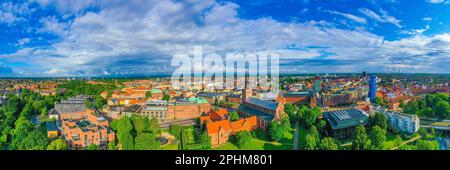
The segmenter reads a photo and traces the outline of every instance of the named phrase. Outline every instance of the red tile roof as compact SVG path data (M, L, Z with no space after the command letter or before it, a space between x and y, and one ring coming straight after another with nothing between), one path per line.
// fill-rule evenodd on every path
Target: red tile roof
M207 131L209 135L218 133L220 129L227 130L225 131L230 130L231 130L231 126L229 121L227 120L223 120L221 121L209 122L206 124L207 128Z

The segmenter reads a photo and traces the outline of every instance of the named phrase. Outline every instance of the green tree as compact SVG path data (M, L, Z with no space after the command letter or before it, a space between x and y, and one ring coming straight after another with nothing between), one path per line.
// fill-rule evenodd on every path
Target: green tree
M199 140L200 144L204 145L203 146L203 148L207 149L211 148L211 139L206 131L203 131L200 136Z
M180 140L180 136L182 128L181 126L177 125L173 125L169 127L169 133L175 136L176 138L176 139Z
M291 126L290 121L288 116L286 116L281 119L281 124L283 128L284 131L288 131L289 130Z
M271 122L269 125L269 134L272 139L276 141L280 141L282 139L284 131L282 125L277 122Z
M138 134L138 135L135 139L135 144L134 149L137 150L155 150L160 148L160 145L158 141L157 140L155 135L151 133L140 133L142 134Z
M67 144L64 140L60 139L57 139L53 141L48 145L47 150L67 150L69 149Z
M316 107L312 109L308 109L306 113L304 113L303 117L304 117L306 125L308 126L306 127L310 127L313 126L316 122L318 118L321 114L321 109L317 107Z
M151 91L146 91L146 96L147 98L151 98L152 96L152 95Z
M376 125L372 128L371 136L371 140L373 149L383 149L385 141L386 141L386 130L383 129Z
M139 134L142 133L145 129L145 124L143 116L142 116L138 115L140 116L135 116L133 120L134 128L134 129L138 135Z
M15 114L17 116L19 109L21 109L20 106L20 100L17 96L13 95L9 95L11 96L8 96L8 99L6 103L7 103L6 106L6 110L7 112L11 112Z
M439 101L436 105L435 110L436 111L434 111L436 115L440 118L445 119L443 118L448 118L450 115L450 106L448 102L444 101Z
M37 129L32 131L28 134L28 135L24 140L20 142L18 149L23 150L46 150L48 143L47 137L45 133Z
M309 128L309 132L314 138L316 143L319 143L320 141L320 135L316 127L315 126L311 126L310 130Z
M419 111L418 115L421 117L433 117L434 113L433 109L430 107L425 107L425 108Z
M325 120L321 120L317 123L316 128L317 126L319 130L322 134L323 133L326 131L326 126L327 124Z
M439 146L440 145L436 142L438 141L430 141L422 140L418 140L416 143L416 150L438 150Z
M316 139L314 136L309 133L305 136L305 142L304 149L307 150L315 150L317 148L317 144Z
M369 140L366 133L364 126L360 125L355 128L355 133L352 144L352 149L355 150L364 150L369 149Z
M239 116L237 112L235 111L231 112L229 112L230 120L231 121L235 121L239 119Z
M110 150L116 150L116 146L115 141L112 141L108 142L108 144L107 149Z
M181 131L182 135L182 140L183 144L191 144L195 143L195 131L193 127L191 126L186 126L188 127L183 127Z
M42 109L46 107L45 101L41 100L37 100L39 101L35 101L33 104L33 109L37 111L41 111Z
M158 133L159 129L159 123L157 119L153 117L153 118L150 119L149 125L147 131L153 133Z
M92 101L88 100L87 100L84 102L86 107L89 108L94 108L94 105Z
M419 108L418 104L416 100L413 100L409 102L408 103L404 109L404 112L408 114L418 114Z
M131 124L130 118L126 117L123 117L117 121L113 122L115 123L112 123L112 128L117 129L117 135L120 146L121 144L121 149L126 150L133 150L134 146L134 144L133 137L131 133L133 129L132 122Z
M374 103L381 106L385 104L385 103L382 97L375 97L375 99Z
M319 145L319 149L322 150L338 150L338 146L337 142L332 138L330 137L326 137L322 139Z
M162 99L163 100L169 101L170 100L170 96L168 95L164 95Z
M11 147L14 149L19 149L24 148L23 143L23 142L29 134L33 129L33 126L29 119L25 117L20 117L15 123L15 128L16 129L12 130L12 138Z
M134 148L134 143L133 136L129 133L117 133L118 137L119 143L121 147L121 150L133 150Z
M253 140L250 132L248 131L242 131L238 132L235 136L236 144L239 148L243 149L241 148L247 148L251 145L252 141Z
M298 114L297 111L298 113L296 106L292 104L288 103L286 103L284 108L285 110L285 114L286 112L292 122L300 121L299 120Z
M86 150L97 150L100 148L97 146L98 145L92 144L88 146L87 145Z
M372 125L376 125L382 128L383 129L387 129L388 125L387 119L385 115L379 112L377 112L372 119Z
M31 103L27 103L24 107L20 113L20 114L19 116L28 118L29 117L31 116L32 110L32 105Z
M99 96L98 96L95 101L95 106L96 108L101 109L103 106L104 105L107 103L105 99Z
M406 107L406 105L403 99L400 99L399 103L399 107L402 108L402 109Z

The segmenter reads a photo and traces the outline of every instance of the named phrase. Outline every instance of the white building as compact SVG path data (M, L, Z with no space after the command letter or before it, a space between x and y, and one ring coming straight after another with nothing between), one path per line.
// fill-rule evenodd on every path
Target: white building
M419 130L420 124L420 120L418 116L416 115L412 115L390 111L382 107L378 106L377 106L373 108L378 112L380 112L386 115L388 122L390 127L398 129L400 132L412 134L417 132Z
M412 134L418 131L419 129L419 119L417 115L411 115L400 113L398 113L389 111L384 114L388 117L387 118L390 126L398 129L399 131L407 133Z

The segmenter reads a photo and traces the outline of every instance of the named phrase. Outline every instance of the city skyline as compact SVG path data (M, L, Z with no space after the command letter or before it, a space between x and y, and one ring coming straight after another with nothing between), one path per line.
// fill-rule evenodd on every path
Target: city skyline
M203 46L205 55L211 52L222 54L235 53L270 52L280 54L280 74L319 73L359 73L365 71L372 73L450 73L449 63L450 55L450 14L441 11L449 11L450 0L415 0L414 2L399 0L363 1L350 3L346 0L337 0L326 2L307 0L276 1L268 0L253 2L235 0L177 1L114 1L90 0L84 1L30 0L0 2L0 34L5 36L0 37L0 77L61 77L90 76L94 77L150 75L170 75L176 67L171 67L172 56L177 53L191 54L194 46Z

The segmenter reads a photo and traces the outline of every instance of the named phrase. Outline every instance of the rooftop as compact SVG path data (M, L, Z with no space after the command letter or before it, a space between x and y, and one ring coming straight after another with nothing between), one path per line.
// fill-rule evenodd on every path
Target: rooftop
M193 97L191 98L186 99L190 102L194 102L198 104L205 104L209 102L205 99L200 97Z
M224 93L221 93L207 92L201 92L197 94L197 96L206 97L213 98L211 97L224 96L228 94Z
M56 123L53 121L48 121L50 122L46 122L46 125L47 131L54 131L58 130Z
M161 93L163 92L159 89L155 89L155 88L151 90L151 93Z
M268 121L272 121L275 116L271 114L259 111L244 105L240 105L239 110L242 112L249 113L247 114L253 115Z
M142 106L140 105L134 104L136 105L132 105L124 109L123 112L129 112L134 113L138 111Z
M323 115L327 121L333 129L341 129L356 126L358 125L367 123L368 119L368 115L363 112L363 111L355 109L350 109L346 110L340 110L328 112L324 112Z
M283 97L306 97L311 96L311 93L309 92L287 92L283 94Z
M262 100L254 97L251 97L246 100L246 103L249 103L255 105L271 110L276 110L276 109L278 105L278 103L266 100Z

